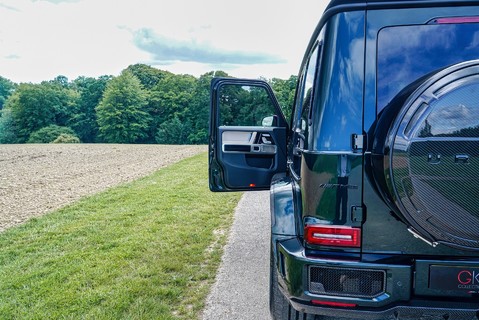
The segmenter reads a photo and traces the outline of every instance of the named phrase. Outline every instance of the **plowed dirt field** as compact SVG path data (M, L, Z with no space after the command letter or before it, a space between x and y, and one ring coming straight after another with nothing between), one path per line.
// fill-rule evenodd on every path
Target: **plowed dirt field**
M73 144L50 144L46 145L28 144L26 145L0 145L0 232L10 227L23 222L32 217L41 215L64 206L81 198L104 190L113 186L145 176L165 166L207 150L206 146L150 145Z

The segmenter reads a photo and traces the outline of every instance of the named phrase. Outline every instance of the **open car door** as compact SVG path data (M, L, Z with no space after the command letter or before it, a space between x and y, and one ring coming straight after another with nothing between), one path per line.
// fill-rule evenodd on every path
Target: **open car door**
M287 124L271 88L266 82L258 80L248 80L228 78L214 78L211 83L211 102L209 140L209 185L211 191L265 190L270 188L271 179L275 174L286 171Z

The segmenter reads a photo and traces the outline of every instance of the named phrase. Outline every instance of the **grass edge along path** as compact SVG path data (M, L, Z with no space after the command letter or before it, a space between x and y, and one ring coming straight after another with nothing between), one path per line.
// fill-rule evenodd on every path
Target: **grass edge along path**
M221 259L222 250L232 223L234 209L241 195L237 193L213 193L208 190L206 155L202 154L184 160L160 170L149 176L81 200L69 206L0 233L0 319L197 319L200 315Z

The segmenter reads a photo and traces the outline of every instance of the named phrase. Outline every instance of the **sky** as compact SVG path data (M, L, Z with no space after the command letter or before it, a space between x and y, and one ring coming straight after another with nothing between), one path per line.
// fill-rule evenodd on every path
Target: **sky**
M103 75L117 75L130 64L142 63L178 74L189 74L197 76L213 70L223 70L236 77L253 78L264 77L269 79L276 77L285 79L292 75L297 75L304 52L311 36L329 0L243 0L239 1L223 0L22 0L0 0L0 76L17 83L26 82L36 83L62 75L73 81L77 76L97 77Z

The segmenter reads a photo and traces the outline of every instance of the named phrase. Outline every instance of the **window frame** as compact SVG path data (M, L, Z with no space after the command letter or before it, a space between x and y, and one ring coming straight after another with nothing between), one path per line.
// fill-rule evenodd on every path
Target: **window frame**
M309 134L312 120L313 108L317 87L318 72L320 68L321 57L322 57L323 42L318 39L312 47L308 55L307 62L304 66L303 70L301 70L297 88L294 109L292 114L291 125L290 154L289 170L294 179L297 181L301 181L301 170L302 152L308 148ZM311 90L309 97L305 93L309 75L312 75L312 80L311 85L308 90ZM303 118L305 109L304 108L306 99L309 99L309 107L306 117ZM306 119L305 129L302 129L303 119ZM302 139L302 146L301 143L300 139Z

